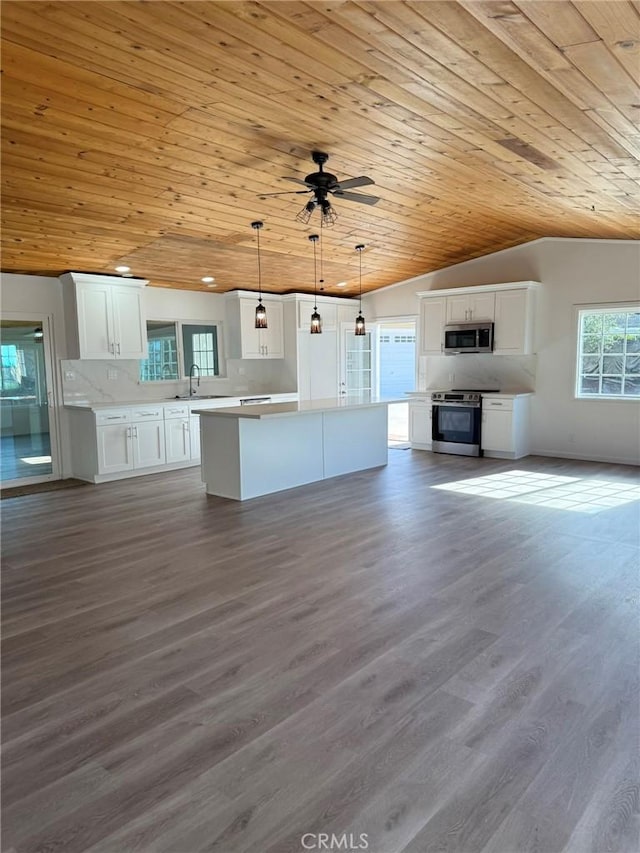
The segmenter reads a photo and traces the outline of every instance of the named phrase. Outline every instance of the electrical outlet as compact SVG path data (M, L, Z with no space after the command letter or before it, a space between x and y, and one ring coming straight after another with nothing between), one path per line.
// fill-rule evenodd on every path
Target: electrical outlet
M243 367L239 367L238 372L239 375L246 375L246 369Z
M118 372L116 369L112 368L108 368L107 371L107 379L113 381L118 379Z
M76 377L75 373L71 370L66 370L64 374L65 381L75 381Z

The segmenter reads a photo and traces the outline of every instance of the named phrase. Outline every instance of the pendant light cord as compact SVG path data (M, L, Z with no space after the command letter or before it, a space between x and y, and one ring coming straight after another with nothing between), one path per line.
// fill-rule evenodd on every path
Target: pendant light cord
M317 278L316 255L316 242L317 241L313 240L314 260L314 311L317 311Z
M259 292L259 301L262 302L261 281L261 270L260 247L260 240L259 235L260 231L260 227L256 227L257 241L257 248L258 270Z
M325 290L324 289L323 264L323 243L322 234L323 222L321 217L320 226L320 277L321 291Z

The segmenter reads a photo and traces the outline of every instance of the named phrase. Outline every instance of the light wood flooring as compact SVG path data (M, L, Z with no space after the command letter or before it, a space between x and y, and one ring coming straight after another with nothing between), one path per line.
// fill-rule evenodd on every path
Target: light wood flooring
M638 850L638 500L591 513L436 489L434 485L515 470L634 485L636 469L531 457L514 463L395 450L386 467L239 504L206 496L196 469L4 501L3 790L4 853L157 853L287 853L301 850L304 833L366 834L371 853L515 853L630 853Z

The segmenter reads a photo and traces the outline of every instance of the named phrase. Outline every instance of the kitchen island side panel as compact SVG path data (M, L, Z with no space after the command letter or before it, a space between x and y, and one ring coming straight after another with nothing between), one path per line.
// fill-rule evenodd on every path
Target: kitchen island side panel
M323 415L319 413L308 413L293 417L271 418L257 420L239 419L241 474L240 500L246 499L303 485L323 479Z
M388 413L386 404L370 408L351 408L324 413L324 477L327 478L357 471L386 465L388 461Z
M201 467L201 479L206 485L206 493L232 499L241 500L241 463L238 419L231 419L209 416L200 418Z

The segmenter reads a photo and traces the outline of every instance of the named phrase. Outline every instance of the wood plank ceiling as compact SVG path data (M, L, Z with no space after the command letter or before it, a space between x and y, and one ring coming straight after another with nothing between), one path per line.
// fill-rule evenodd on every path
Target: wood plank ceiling
M57 275L66 270L109 272L122 263L157 286L205 290L200 277L214 275L216 289L257 288L254 218L266 221L261 237L265 289L280 292L313 288L313 256L307 236L320 228L316 212L307 227L294 219L307 196L285 195L263 199L260 194L297 189L282 176L302 177L316 169L309 156L315 148L331 154L327 169L343 179L368 174L376 184L361 191L381 196L375 208L333 198L339 217L334 227L323 231L325 290L353 294L358 282L356 243L363 242L363 290L371 289L545 235L614 238L638 237L640 159L640 4L636 2L501 2L353 2L349 0L314 2L5 2L3 6L3 270Z

